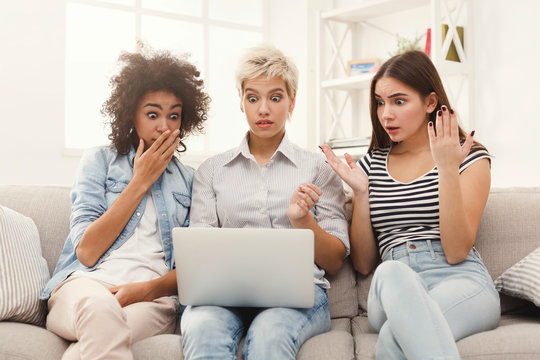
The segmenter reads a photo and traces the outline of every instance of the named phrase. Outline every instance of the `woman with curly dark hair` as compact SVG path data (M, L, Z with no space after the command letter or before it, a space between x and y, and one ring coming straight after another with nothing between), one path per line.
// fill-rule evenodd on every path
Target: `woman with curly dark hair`
M206 119L210 99L204 91L199 71L190 63L167 52L151 53L123 53L119 59L123 66L119 74L111 78L112 94L103 106L102 113L110 118L112 145L88 150L81 160L71 194L72 210L70 221L70 232L55 270L42 295L43 299L48 301L47 329L64 338L73 342L64 355L63 359L132 359L131 344L150 336L174 331L178 309L176 279L173 258L171 234L173 227L189 225L193 169L181 164L174 152L187 150L183 141L189 134L202 131L202 124Z

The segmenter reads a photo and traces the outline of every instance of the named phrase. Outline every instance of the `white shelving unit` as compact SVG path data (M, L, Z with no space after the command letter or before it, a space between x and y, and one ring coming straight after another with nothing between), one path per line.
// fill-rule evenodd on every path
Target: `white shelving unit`
M472 94L472 84L469 76L471 52L472 28L466 21L471 18L470 0L367 0L354 7L346 8L338 8L318 13L317 26L317 105L317 142L322 143L344 142L347 138L359 138L358 145L336 150L340 154L348 152L357 157L361 156L365 150L371 133L371 125L369 121L369 89L373 73L368 73L347 77L347 65L349 60L375 57L366 49L362 49L361 34L369 28L373 33L379 31L380 36L390 32L377 25L377 20L385 16L393 16L417 8L429 8L430 17L417 27L420 31L431 27L431 58L441 75L452 104L465 101L466 109L460 108L461 122L470 125L469 116L472 112L471 102L467 94ZM445 60L453 39L460 62ZM468 48L463 47L456 30L456 26L465 26L464 41ZM442 40L442 24L448 24L449 28L444 44ZM381 57L381 62L387 59ZM404 24L409 20L403 19Z

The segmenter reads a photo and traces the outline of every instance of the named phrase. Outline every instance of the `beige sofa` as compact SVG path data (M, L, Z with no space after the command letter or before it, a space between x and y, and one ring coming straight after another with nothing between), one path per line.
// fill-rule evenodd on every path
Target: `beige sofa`
M494 279L504 271L540 245L540 188L532 189L493 189L478 232L477 247L482 255L490 273ZM329 293L331 309L331 331L308 340L300 350L297 359L374 359L374 349L378 334L370 333L365 310L371 276L363 277L354 272L347 260L344 266L337 275L329 278L332 287ZM474 335L457 342L463 359L540 359L540 311L533 304L502 295L501 302L503 315L499 327L495 330ZM38 227L43 253L52 272L68 232L70 207L68 187L54 186L0 185L0 204L32 218ZM41 327L13 322L0 322L0 359L59 359L69 343ZM182 359L180 335L158 335L133 344L134 359Z

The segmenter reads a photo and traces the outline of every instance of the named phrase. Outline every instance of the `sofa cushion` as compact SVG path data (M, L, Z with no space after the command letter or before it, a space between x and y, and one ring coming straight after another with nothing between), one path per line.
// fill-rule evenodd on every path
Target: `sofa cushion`
M42 253L47 262L49 273L52 274L68 234L69 230L69 221L71 210L71 203L69 198L70 186L32 185L0 185L0 204L10 208L32 219L36 225L38 230L41 243L47 245L42 245Z
M539 358L540 350L540 318L536 317L507 316L503 316L498 327L494 330L483 332L464 338L458 342L458 349L463 359L487 359L500 360L535 359Z
M540 188L496 188L491 190L479 227L475 246L481 255L488 270L493 279L497 278L506 270L530 253L540 245ZM501 299L501 310L503 314L513 310L518 303L514 301L510 302L504 295Z
M462 359L494 359L507 360L511 359L515 360L520 359L536 359L540 353L540 343L536 340L540 338L540 317L503 316L498 327L493 330L479 333L465 338L458 341L457 345ZM352 321L352 331L354 339L357 359L375 359L375 346L379 335L370 332L367 316L357 316Z
M495 280L495 285L498 290L506 294L527 300L540 307L540 247L539 247L507 270Z
M350 332L342 331L329 331L309 339L303 344L298 353L296 359L301 360L326 360L330 359L335 360L351 360L355 359L354 354L354 345L352 336Z
M44 323L46 312L45 306L38 298L50 277L45 259L41 256L41 246L37 229L33 220L6 207L0 205L0 320L10 320L40 325Z
M331 318L352 317L356 316L358 313L358 300L356 292L356 279L355 272L349 258L347 258L338 273L332 276L328 275L327 278L331 284L331 287L328 291Z
M51 360L56 360L60 359L67 348L69 343L51 332L41 327L27 324L12 322L0 322L0 359L28 359Z
M132 345L132 351L134 360L169 360L173 359L178 360L183 360L183 356L181 340L181 336L173 334L161 334L144 339Z

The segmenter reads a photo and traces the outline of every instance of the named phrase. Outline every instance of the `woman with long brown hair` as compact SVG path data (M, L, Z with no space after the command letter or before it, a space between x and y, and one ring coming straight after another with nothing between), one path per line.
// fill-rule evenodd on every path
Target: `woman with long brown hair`
M490 158L486 148L473 140L474 131L468 134L459 126L455 111L451 108L441 80L431 60L423 52L411 51L393 57L383 64L372 80L370 95L370 107L373 130L371 143L367 154L356 163L346 154L346 164L339 160L327 145L321 146L330 165L353 190L353 214L350 237L353 266L362 274L367 274L376 268L368 297L368 316L371 327L379 333L375 356L381 359L460 359L455 341L464 337L496 327L500 317L499 299L491 278L474 246L475 237L490 188Z

